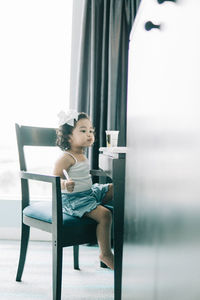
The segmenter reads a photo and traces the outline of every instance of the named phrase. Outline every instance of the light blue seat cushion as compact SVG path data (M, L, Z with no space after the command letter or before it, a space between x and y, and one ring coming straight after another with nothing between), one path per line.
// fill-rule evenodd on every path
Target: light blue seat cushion
M96 240L96 227L97 223L90 218L84 217L81 218L68 215L65 213L63 213L63 233L62 238L65 243L69 243L69 245L76 244L91 242ZM52 203L49 201L45 201L41 202L36 202L26 207L23 211L23 215L35 219L49 223L52 223ZM112 207L106 206L107 207L112 210Z

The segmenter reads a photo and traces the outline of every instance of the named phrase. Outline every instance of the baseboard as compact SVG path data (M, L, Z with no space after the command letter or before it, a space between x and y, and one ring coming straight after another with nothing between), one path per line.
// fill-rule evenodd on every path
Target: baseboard
M21 232L20 227L0 227L0 239L3 240L20 240L21 236ZM30 240L39 241L51 241L51 234L47 232L43 231L33 228L31 228L30 231Z

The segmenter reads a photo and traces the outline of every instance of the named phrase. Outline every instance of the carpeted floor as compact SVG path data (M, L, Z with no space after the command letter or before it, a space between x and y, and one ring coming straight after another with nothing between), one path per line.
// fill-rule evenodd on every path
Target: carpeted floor
M15 279L19 254L19 241L14 241L0 240L0 300L52 300L52 288L51 284L52 280L51 259L51 242L36 242L30 241L25 268L22 279L22 282L16 282ZM62 300L114 300L113 291L114 273L109 269L100 268L98 257L98 247L94 246L90 247L84 245L80 247L80 271L73 269L72 247L64 248L63 269Z

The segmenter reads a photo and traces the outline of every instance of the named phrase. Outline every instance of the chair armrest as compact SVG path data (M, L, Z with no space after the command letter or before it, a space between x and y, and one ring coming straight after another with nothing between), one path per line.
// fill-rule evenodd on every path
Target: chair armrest
M93 169L89 171L91 172L89 173L93 176L102 177L106 177L109 175L107 175L105 171L104 173L104 171L100 169L96 170L97 169Z
M35 173L31 173L26 171L20 171L20 177L23 179L28 179L41 181L48 182L54 182L56 178L60 178L59 176L51 175L47 175ZM92 169L94 170L90 170L90 174L93 176L103 177L107 177L107 174L102 170L98 170Z
M28 179L41 181L45 182L49 182L51 183L55 182L57 178L61 178L59 176L49 175L40 174L27 172L25 171L20 171L20 177L23 179Z
M20 171L20 175L21 179L29 180L34 180L52 183L52 231L54 238L59 239L57 238L61 239L61 230L63 222L62 209L61 189L60 182L60 176L48 175L34 173L30 173L25 171ZM29 205L29 193L28 191L28 196L26 193L23 197L23 192L22 195L22 203L24 198L24 202L26 206ZM28 197L28 202L26 198L26 197Z

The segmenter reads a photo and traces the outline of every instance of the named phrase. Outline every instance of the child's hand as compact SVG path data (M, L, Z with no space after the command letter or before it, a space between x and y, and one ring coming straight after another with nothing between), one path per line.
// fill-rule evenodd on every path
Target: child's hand
M75 184L75 182L70 179L71 180L64 180L64 184L65 190L66 188L68 192L73 192Z

